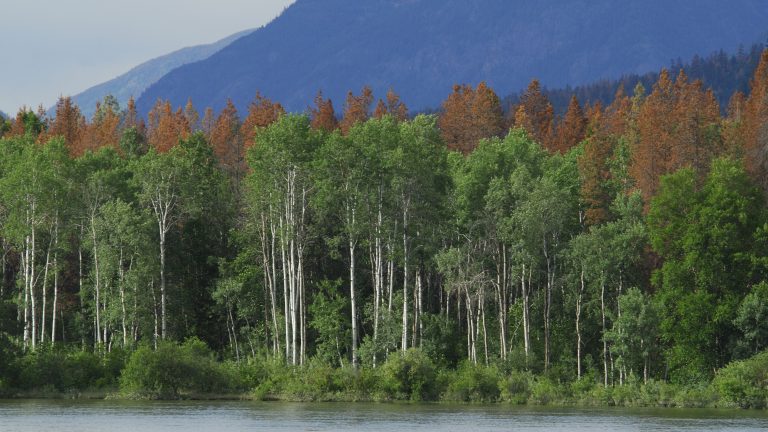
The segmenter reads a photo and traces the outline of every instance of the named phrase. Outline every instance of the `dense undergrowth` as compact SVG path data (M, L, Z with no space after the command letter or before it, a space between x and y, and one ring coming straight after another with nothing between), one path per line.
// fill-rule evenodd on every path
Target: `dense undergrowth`
M130 352L119 350L101 353L56 349L41 350L17 358L5 364L0 380L0 395L7 397L103 397L140 399L217 398L300 401L430 401L551 405L650 407L722 407L765 408L768 402L768 351L746 360L733 362L718 372L712 382L677 384L653 380L644 383L638 377L630 376L621 385L603 386L599 372L593 371L577 380L565 381L555 373L537 374L505 364L477 365L465 362L454 368L437 367L420 349L411 349L399 355L391 355L387 361L375 368L333 367L316 359L303 366L286 366L282 360L269 357L253 358L246 361L221 360L201 341L192 339L182 343L162 343L155 349L146 345Z

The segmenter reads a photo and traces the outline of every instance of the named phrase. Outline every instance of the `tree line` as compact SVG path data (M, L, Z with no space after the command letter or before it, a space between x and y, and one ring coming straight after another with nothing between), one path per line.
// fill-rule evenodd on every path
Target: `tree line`
M767 237L768 145L768 55L765 51L747 94L734 93L724 117L713 92L681 71L676 77L664 70L651 88L619 89L611 103L582 106L574 95L564 116L558 116L537 81L533 81L512 112L505 113L498 97L487 84L455 86L438 115L409 116L407 107L393 90L377 101L368 87L347 97L341 118L321 93L305 114L287 114L280 104L258 94L243 120L231 102L217 115L207 108L201 117L191 101L182 109L160 100L144 121L131 101L124 109L108 96L87 121L68 97L59 99L55 118L24 108L3 128L0 143L0 218L3 244L0 328L3 350L18 355L61 345L102 353L196 336L228 358L243 362L263 355L297 366L316 360L333 366L374 368L411 348L418 348L437 365L504 364L569 381L589 377L607 386L633 379L664 379L682 383L706 381L727 363L761 352L768 343Z

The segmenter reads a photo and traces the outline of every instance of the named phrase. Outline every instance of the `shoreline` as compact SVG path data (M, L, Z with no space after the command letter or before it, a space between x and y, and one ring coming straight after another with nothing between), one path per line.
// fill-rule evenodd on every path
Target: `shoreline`
M73 392L43 391L26 391L0 395L0 400L27 401L36 400L67 401L117 401L126 402L137 401L160 402L250 402L318 404L367 404L412 405L503 406L525 408L558 408L591 409L615 408L626 409L708 409L767 412L766 408L743 408L735 404L720 400L712 401L699 400L673 401L659 401L655 403L646 403L639 401L614 401L602 402L590 397L574 398L566 398L544 402L539 402L532 400L523 401L497 400L472 401L441 398L437 400L408 400L370 397L348 394L329 394L318 397L298 397L298 395L278 395L274 394L258 395L253 392L231 393L181 393L174 397L161 397L157 395L130 395L122 394L116 389L108 390L89 390Z

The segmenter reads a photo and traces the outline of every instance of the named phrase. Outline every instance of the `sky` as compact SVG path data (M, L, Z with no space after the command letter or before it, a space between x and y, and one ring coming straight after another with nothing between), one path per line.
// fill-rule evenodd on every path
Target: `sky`
M1 0L0 2L0 110L12 116L23 105L36 108L40 103L49 108L62 95L75 95L92 86L111 79L148 60L184 47L214 42L239 31L262 26L273 19L295 0Z

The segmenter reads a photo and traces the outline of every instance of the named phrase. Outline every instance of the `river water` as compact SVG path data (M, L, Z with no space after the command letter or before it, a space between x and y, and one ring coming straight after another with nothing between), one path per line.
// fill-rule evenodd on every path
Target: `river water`
M224 432L253 431L346 431L383 432L427 431L454 432L513 431L621 432L626 431L768 431L768 413L763 411L687 409L576 409L514 407L506 405L385 404L356 403L352 404L333 403L231 402L141 402L120 401L0 400L0 432L70 432L113 431L117 432L194 431Z

